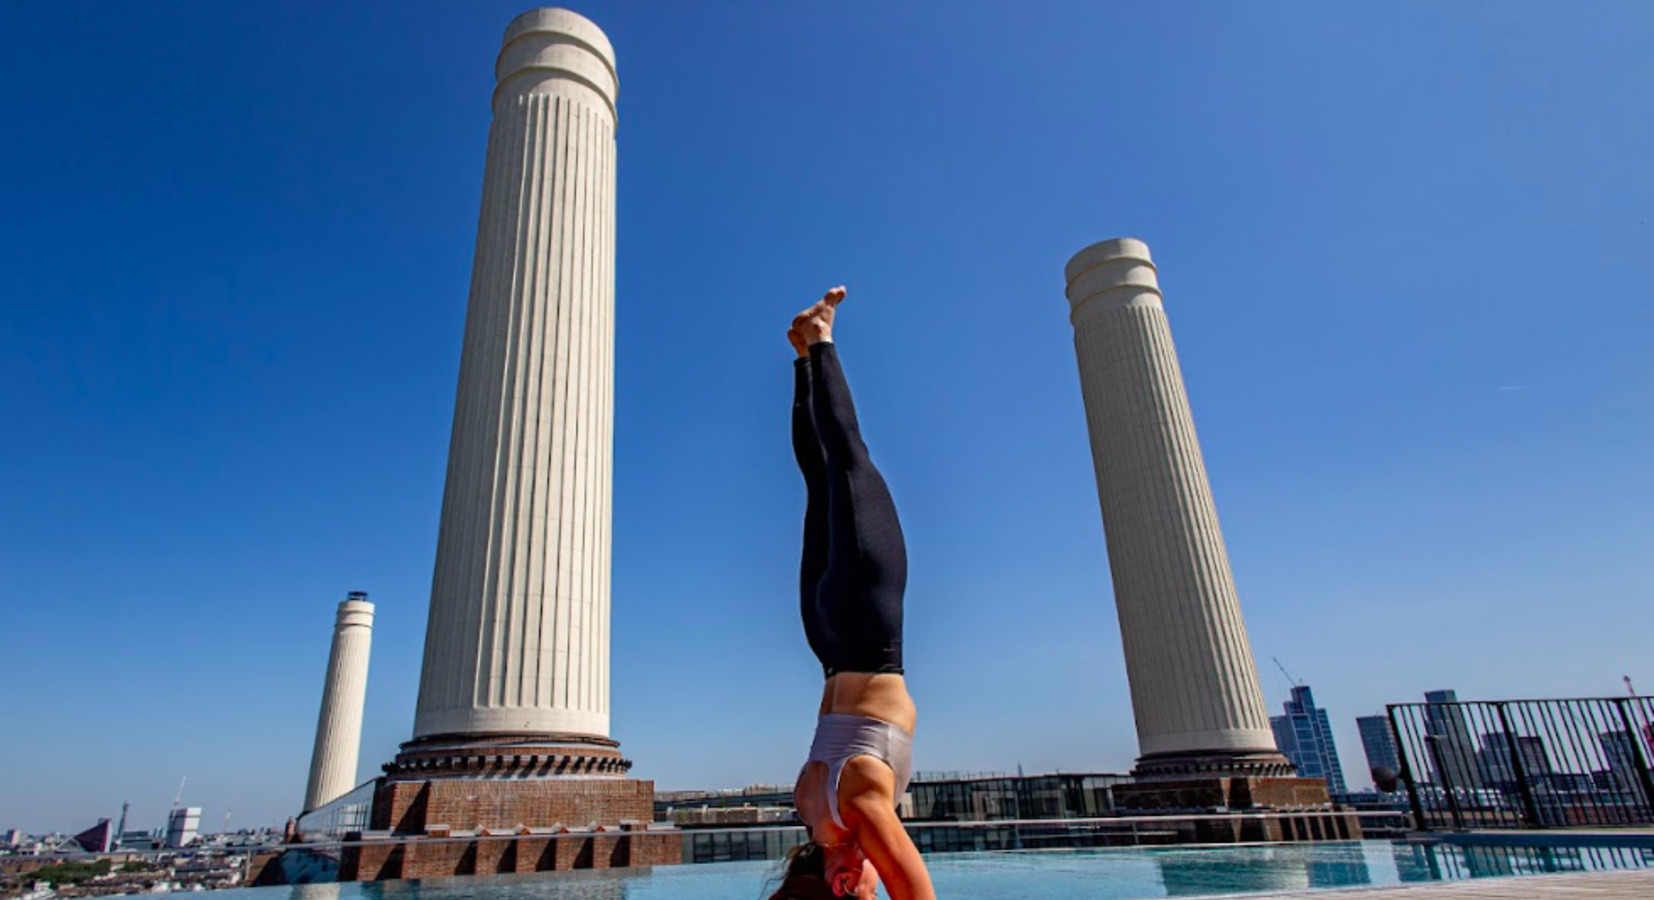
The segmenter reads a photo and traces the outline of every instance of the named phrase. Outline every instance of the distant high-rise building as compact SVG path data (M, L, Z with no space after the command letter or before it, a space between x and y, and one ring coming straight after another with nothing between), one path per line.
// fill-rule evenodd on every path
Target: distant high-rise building
M1284 715L1271 717L1270 722L1278 747L1296 767L1299 776L1324 778L1332 793L1346 793L1346 787L1327 713L1323 708L1315 706L1309 685L1298 685L1291 689L1291 699L1284 704Z
M1600 733L1599 737L1605 758L1611 771L1635 771L1635 747L1630 735L1622 731L1609 731Z
M14 848L22 844L23 836L20 830L15 828L11 828L4 831L0 836L0 845L8 849Z
M1489 784L1497 786L1511 785L1517 782L1516 771L1512 764L1511 737L1506 731L1483 732L1478 758L1482 776ZM1522 761L1522 772L1525 780L1530 784L1537 784L1551 774L1553 770L1548 750L1541 737L1517 735L1515 739L1518 753Z
M1435 782L1441 786L1458 789L1479 788L1481 783L1476 746L1468 726L1464 710L1457 705L1456 691L1449 689L1425 691L1426 706L1425 711L1426 739L1433 747L1432 766Z
M1388 716L1384 715L1358 717L1356 721L1369 767L1369 771L1381 768L1386 768L1399 774L1401 766L1399 751L1396 745Z
M183 848L194 842L198 835L202 809L195 807L178 807L171 811L168 822L166 844L170 848Z
M1623 731L1600 732L1599 738L1608 766L1608 781L1613 788L1631 793L1642 800L1643 788L1638 771L1637 747L1631 734Z

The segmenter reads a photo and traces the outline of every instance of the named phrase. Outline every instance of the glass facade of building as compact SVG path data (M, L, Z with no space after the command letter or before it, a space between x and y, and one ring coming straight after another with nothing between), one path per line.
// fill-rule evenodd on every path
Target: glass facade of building
M1112 786L1130 781L1129 776L1108 774L1052 774L1054 775L986 777L914 782L909 788L912 804L911 819L919 821L976 821L1086 818L1105 815L1114 809Z
M1522 773L1529 785L1542 785L1554 769L1542 737L1519 735L1513 736L1500 730L1481 734L1481 748L1478 752L1482 775L1487 786L1507 789L1516 785L1518 781L1511 752L1513 739L1522 761Z
M1400 757L1388 716L1383 715L1358 717L1356 721L1369 769L1387 768L1393 772L1399 772L1401 767Z
M1424 692L1426 702L1425 719L1427 739L1433 746L1431 765L1435 783L1446 789L1476 789L1483 785L1476 754L1477 748L1468 726L1464 709L1457 704L1456 691L1449 689Z
M1324 778L1333 794L1343 794L1347 790L1326 711L1314 705L1311 689L1307 684L1293 687L1290 700L1284 704L1284 715L1270 718L1278 747L1294 764L1300 777Z
M1144 838L1138 827L1079 823L1071 827L1062 821L1108 816L1114 809L1113 786L1132 782L1130 776L1111 774L1059 774L1024 776L1003 775L939 777L922 774L911 784L901 812L907 821L934 823L959 822L961 826L917 827L909 831L922 852L944 852L1102 846L1140 843ZM771 828L742 829L685 827L684 861L690 863L776 859L805 838L803 830L795 825L775 822ZM663 807L669 815L687 804L707 804L726 799L747 802L754 799L791 802L791 792L756 795L749 791L662 795L657 801L657 818Z
M683 839L684 863L700 863L781 859L792 846L805 842L806 834L801 827L792 826L743 830L685 831Z
M328 841L343 840L353 833L360 833L368 829L378 780L370 780L328 803L298 817L296 821L296 833L305 841Z

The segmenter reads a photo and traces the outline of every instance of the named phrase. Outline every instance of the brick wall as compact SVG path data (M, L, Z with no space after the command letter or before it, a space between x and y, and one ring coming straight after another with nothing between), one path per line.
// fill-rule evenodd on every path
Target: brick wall
M376 793L372 826L376 830L390 830L400 834L424 834L428 826L445 825L455 830L534 828L560 826L617 825L624 820L647 822L653 819L653 781L643 780L480 780L442 779L427 781L386 782Z
M621 829L621 821L649 824L653 817L654 782L629 779L433 779L421 781L383 781L375 793L371 829L394 832L394 837L347 850L341 863L341 879L364 881L675 864L682 861L681 834ZM553 837L543 834L504 835L520 828L544 829L560 827L577 830L600 825L604 831ZM475 832L486 828L494 837L436 840L447 832Z
M1174 780L1147 781L1114 786L1116 807L1122 810L1157 810L1182 811L1213 808L1244 809L1296 808L1327 805L1331 802L1324 779L1288 777L1212 777Z
M1326 780L1318 778L1285 777L1281 778L1257 778L1235 779L1234 791L1236 807L1247 805L1269 808L1298 807L1325 805L1331 802Z
M370 881L632 867L680 864L682 857L681 833L616 831L587 834L571 834L558 837L538 836L450 840L418 839L411 841L387 840L382 844L374 842L346 849L340 871L340 881Z

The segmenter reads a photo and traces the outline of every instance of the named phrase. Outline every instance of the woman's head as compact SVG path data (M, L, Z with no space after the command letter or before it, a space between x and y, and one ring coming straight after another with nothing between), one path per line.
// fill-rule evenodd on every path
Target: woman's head
M877 875L869 861L853 841L829 845L806 842L790 849L784 861L781 884L768 900L833 900L840 897L855 897L859 900L874 900L878 883Z

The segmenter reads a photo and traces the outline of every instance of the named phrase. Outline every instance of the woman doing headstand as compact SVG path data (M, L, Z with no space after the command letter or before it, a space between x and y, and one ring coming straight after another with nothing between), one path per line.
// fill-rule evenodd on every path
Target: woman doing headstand
M871 900L882 876L892 900L935 900L926 866L894 811L911 777L911 750L917 710L905 686L902 654L903 598L907 576L905 545L894 502L861 437L849 389L832 338L833 317L846 292L840 286L795 318L787 335L797 352L791 439L807 488L801 571L801 610L807 642L824 668L825 682L813 744L795 787L795 805L810 837L788 860L783 881L771 899L851 896Z

